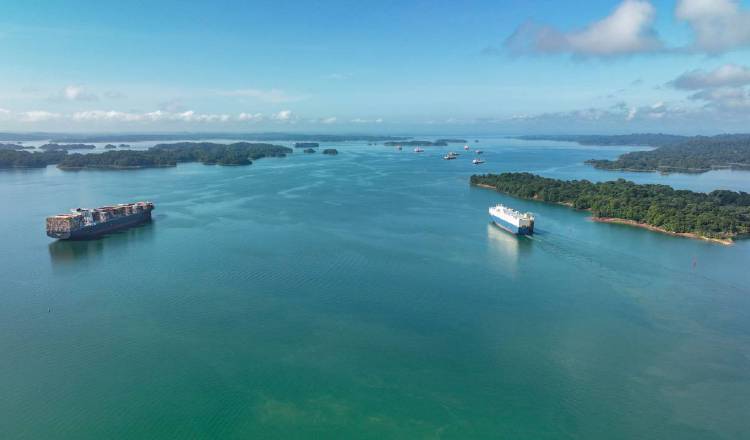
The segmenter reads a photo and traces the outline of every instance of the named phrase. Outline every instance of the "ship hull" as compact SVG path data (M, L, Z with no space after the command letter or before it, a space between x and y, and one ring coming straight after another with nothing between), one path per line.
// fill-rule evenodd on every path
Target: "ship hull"
M494 215L490 215L491 220L495 225L508 232L515 235L533 235L533 226L529 227L519 227L499 217Z
M151 221L151 210L116 218L105 222L83 227L66 233L48 233L49 237L65 240L85 240L97 238L103 235L131 227Z

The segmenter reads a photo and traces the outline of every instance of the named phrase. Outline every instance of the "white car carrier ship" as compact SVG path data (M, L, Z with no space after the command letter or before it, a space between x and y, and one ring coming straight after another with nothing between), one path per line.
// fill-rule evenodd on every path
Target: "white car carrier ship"
M530 213L522 213L506 206L499 204L489 208L489 214L493 222L499 227L511 233L518 235L532 235L534 231L534 216Z

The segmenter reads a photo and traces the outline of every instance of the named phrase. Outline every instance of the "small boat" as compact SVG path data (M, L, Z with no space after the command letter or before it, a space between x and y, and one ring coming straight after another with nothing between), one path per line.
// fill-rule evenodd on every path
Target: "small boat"
M460 155L459 153L453 152L452 151L448 153L448 155L455 156L456 156L456 157Z
M481 154L484 152L481 150L475 150L475 154Z
M468 151L470 149L468 145L465 145L464 148L464 150Z
M443 157L444 160L453 160L457 158L455 155L448 154Z
M401 151L402 149L403 148L399 145L398 147L397 145L397 150Z
M476 158L472 160L472 162L474 165L478 165L484 163L484 161L480 159Z
M412 150L416 153L422 153L424 150L418 147L417 147Z

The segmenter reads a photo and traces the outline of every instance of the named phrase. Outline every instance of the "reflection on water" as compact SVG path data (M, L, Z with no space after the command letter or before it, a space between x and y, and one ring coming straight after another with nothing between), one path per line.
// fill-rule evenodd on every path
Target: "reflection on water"
M490 257L505 270L515 275L518 271L519 261L526 252L530 249L531 241L526 237L513 235L490 222L487 225L487 240Z
M89 240L72 241L66 240L58 240L54 241L49 244L49 254L53 265L63 265L83 262L89 260L94 260L109 252L116 252L121 251L129 246L134 244L153 240L155 227L153 222L149 222L138 226L133 227L95 239Z

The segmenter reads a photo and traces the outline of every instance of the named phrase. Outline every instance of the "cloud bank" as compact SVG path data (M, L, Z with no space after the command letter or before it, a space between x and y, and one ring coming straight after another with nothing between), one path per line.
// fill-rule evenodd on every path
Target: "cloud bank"
M750 94L747 88L750 83L750 68L733 64L727 64L717 68L713 71L695 70L684 73L668 84L676 89L694 91L688 98L692 100L703 102L705 107L724 112L736 112L743 115L750 107Z
M720 53L750 45L750 12L741 8L739 2L735 0L679 0L675 13L677 19L686 22L690 27L694 35L694 41L691 46L692 50L714 54Z
M563 32L551 27L528 22L517 29L505 42L505 47L515 54L532 53L566 53L586 57L605 57L623 55L660 50L663 46L652 26L656 14L655 7L647 0L625 0L608 16L587 26L581 30L569 32Z
M718 54L737 49L750 47L750 11L742 8L739 0L678 0L674 13L676 21L688 24L694 40L685 47L667 47L653 26L657 11L650 0L623 0L611 14L578 30L566 32L551 26L530 22L521 25L506 40L503 46L513 54L546 54L565 53L580 57L612 57L661 51L669 51L675 53L695 53ZM496 54L498 50L490 46L483 50L482 54Z
M694 70L683 74L669 83L671 85L678 89L687 90L692 90L721 87L733 87L742 86L750 84L750 68L745 67L733 64L727 64L709 72L702 70Z

